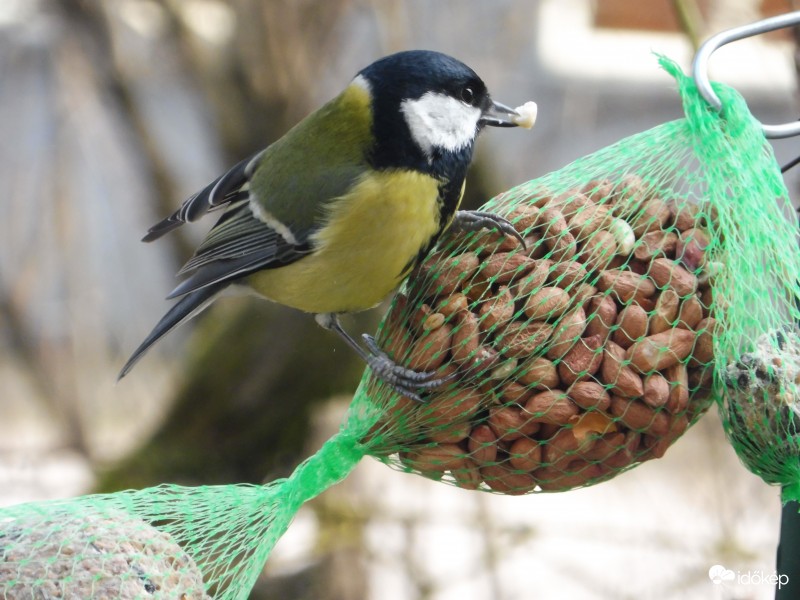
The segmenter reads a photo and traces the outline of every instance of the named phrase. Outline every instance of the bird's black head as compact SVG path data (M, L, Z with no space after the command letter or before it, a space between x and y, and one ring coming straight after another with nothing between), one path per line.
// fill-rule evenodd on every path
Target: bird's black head
M372 100L374 146L371 159L376 168L410 168L430 173L451 182L462 181L472 157L475 138L484 125L503 126L515 126L513 118L518 116L513 110L492 101L485 84L473 70L458 60L439 52L417 50L401 52L382 58L360 71L355 81L369 90Z

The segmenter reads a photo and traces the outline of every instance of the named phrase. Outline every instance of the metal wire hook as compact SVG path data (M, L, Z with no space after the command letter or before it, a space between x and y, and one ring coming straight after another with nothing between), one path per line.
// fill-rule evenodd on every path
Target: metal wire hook
M692 67L693 77L700 93L707 102L718 111L722 111L722 103L712 88L708 75L707 63L712 53L725 44L772 31L800 24L800 10L769 18L753 23L721 32L708 39L698 50L694 58ZM800 135L800 122L791 122L778 125L762 125L765 136L771 139L780 139Z

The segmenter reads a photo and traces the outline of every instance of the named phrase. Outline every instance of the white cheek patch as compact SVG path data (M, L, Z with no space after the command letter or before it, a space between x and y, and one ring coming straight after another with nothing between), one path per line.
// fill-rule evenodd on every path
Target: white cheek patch
M412 138L430 160L434 147L450 151L457 151L472 143L476 135L478 122L481 115L480 109L466 104L452 97L440 93L428 92L418 99L402 101L400 108L408 125Z

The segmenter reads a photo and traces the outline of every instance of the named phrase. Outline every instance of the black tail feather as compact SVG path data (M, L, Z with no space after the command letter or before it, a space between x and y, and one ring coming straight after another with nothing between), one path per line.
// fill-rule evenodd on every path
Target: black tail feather
M146 338L134 352L119 373L118 380L122 379L155 343L168 333L206 308L214 299L216 295L228 286L228 281L205 287L184 295L161 319Z
M151 242L161 237L171 231L184 224L184 223L177 212L169 217L150 227L146 235L140 240L143 242Z
M145 236L140 240L143 242L151 242L182 225L184 222L179 216L177 212L169 217L161 221L150 228Z

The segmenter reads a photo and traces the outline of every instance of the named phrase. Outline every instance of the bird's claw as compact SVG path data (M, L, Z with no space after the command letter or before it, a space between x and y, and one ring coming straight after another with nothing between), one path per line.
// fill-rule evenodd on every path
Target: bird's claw
M382 381L400 394L408 398L421 403L425 402L415 390L425 391L436 388L449 382L454 378L455 374L442 377L437 377L436 371L417 371L402 366L393 361L385 352L381 350L373 337L367 334L363 334L364 342L370 353L367 362L375 377Z
M524 239L509 220L497 214L485 211L471 211L463 210L457 212L451 226L462 231L478 231L482 229L493 229L501 233L506 236L511 236L517 239L525 250L527 246Z

